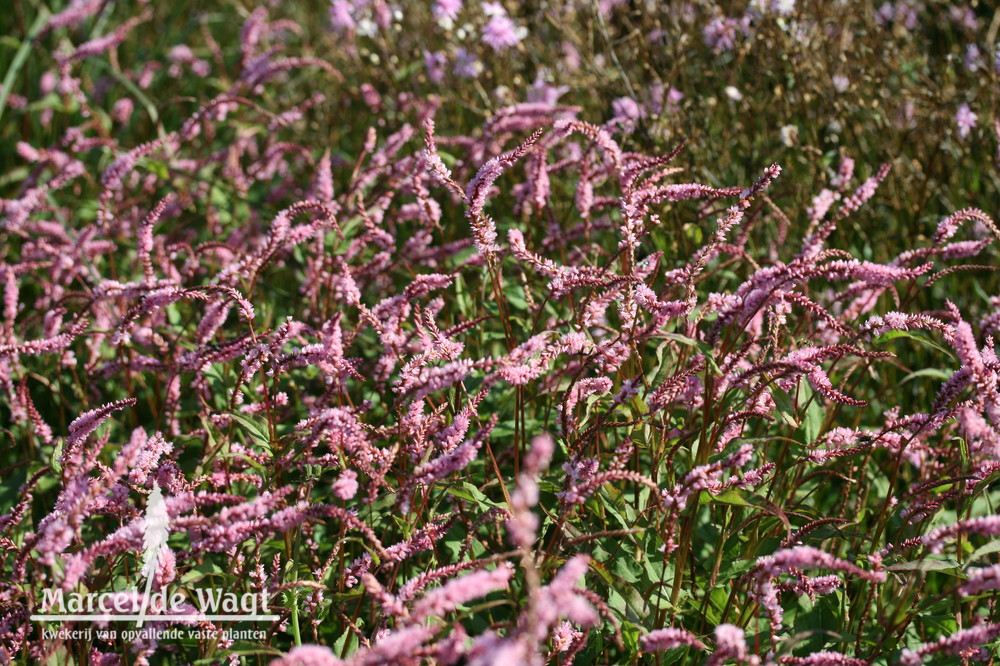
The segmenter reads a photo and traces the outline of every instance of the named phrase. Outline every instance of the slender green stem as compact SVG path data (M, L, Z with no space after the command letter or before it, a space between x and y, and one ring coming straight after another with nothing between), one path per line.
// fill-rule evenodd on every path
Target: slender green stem
M50 15L46 8L42 7L24 39L21 43L5 75L0 92L0 121L3 115L10 93L19 73L26 61L33 42Z

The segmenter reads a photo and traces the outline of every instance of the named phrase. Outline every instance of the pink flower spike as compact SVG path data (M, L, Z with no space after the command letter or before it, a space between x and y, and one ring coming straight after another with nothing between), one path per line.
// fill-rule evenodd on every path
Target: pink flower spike
M477 598L483 597L494 591L505 589L513 575L513 567L508 563L503 563L495 569L486 571L477 571L455 578L444 585L427 593L414 605L411 619L415 622L419 622L429 617L443 618L446 614L454 610L460 605Z
M968 570L967 575L967 579L959 586L958 591L961 596L966 597L990 590L996 590L1000 589L1000 563L989 567L977 568Z
M779 664L789 664L799 666L869 666L871 662L863 659L849 657L840 653L829 651L817 652L805 657L784 656L779 659Z
M901 666L918 666L924 663L926 657L935 654L940 654L956 656L964 654L968 651L983 647L1000 636L1000 624L983 624L954 632L951 636L943 637L934 642L925 643L916 650L903 649L899 662Z
M81 415L69 424L69 436L67 437L61 461L64 465L70 461L84 439L98 428L113 413L126 407L134 406L137 402L135 398L126 398L102 406L89 411Z
M972 112L968 104L964 103L959 106L955 117L955 121L958 128L958 134L961 139L965 139L976 126L978 118L978 115Z
M332 490L334 495L338 498L345 501L349 500L354 497L357 492L359 485L357 479L357 473L352 470L344 470L333 484Z
M284 656L271 662L269 666L341 666L344 662L337 658L328 647L317 645L302 645L292 649Z
M662 651L685 646L689 646L705 652L709 648L692 634L682 629L674 628L665 628L651 632L640 639L642 650L647 652Z
M744 630L732 624L725 623L716 626L714 631L716 642L716 649L706 663L709 666L715 666L733 660L753 666L757 666L760 662L760 658L749 653L746 643Z
M523 465L524 472L530 474L535 474L548 468L555 446L555 442L551 435L546 433L537 436L532 439L531 446L524 460Z
M491 159L484 164L466 187L465 196L468 208L466 213L471 225L476 246L480 253L491 258L500 248L496 243L497 234L494 222L483 211L491 187L504 170L514 164L526 155L542 134L542 130L538 129L517 148L505 154Z

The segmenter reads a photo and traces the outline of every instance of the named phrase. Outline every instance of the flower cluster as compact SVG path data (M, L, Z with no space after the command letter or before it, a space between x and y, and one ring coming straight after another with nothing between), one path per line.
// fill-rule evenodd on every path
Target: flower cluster
M677 114L685 94L671 87L616 96L607 123L557 99L565 92L539 72L532 101L502 105L468 131L442 99L355 81L365 131L314 141L318 121L343 114L337 94L315 94L316 81L350 87L339 68L319 57L285 54L307 30L262 8L245 15L233 53L207 37L204 50L176 44L154 63L131 64L126 56L154 9L87 37L71 31L105 11L106 3L76 0L42 22L36 36L74 34L35 83L41 101L12 105L30 126L35 111L59 110L16 145L18 165L0 184L0 414L11 443L0 452L0 662L137 662L275 659L274 664L498 664L688 662L715 665L920 663L943 655L978 660L1000 636L992 602L1000 577L989 540L1000 535L994 485L1000 466L1000 302L987 278L1000 232L990 213L971 207L951 213L891 257L848 235L886 214L873 206L891 170L842 157L800 217L784 209L798 167L764 162L742 183L685 174L682 145L659 153L642 138L655 114ZM439 0L424 7L380 0L333 0L327 18L350 58L386 48L412 11L505 57L523 49L530 23L510 3ZM22 628L53 597L103 589L149 610L151 628L119 638L76 639ZM186 612L211 589L264 600L277 618L249 643L228 638L223 621L198 619L204 640L161 640L155 628L191 629L150 595L180 589ZM739 18L687 4L671 21L704 22L699 38L720 57L735 57L769 23L806 31L796 2L752 2ZM429 77L478 76L476 54L424 52ZM613 1L566 4L554 23L589 10L605 32L631 10ZM920 7L903 1L880 6L872 22L886 30L916 30ZM960 111L959 137L970 136L977 118L968 105ZM173 94L193 81L213 93L201 98ZM153 81L171 91L170 103L151 103ZM784 132L788 149L806 140L804 129Z

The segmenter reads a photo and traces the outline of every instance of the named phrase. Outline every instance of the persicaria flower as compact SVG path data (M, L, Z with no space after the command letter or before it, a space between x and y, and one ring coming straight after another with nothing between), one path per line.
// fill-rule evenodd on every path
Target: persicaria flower
M960 595L964 597L980 593L989 590L995 590L1000 589L1000 564L987 567L971 569L967 573L968 579L960 585L958 590Z
M331 4L329 12L331 24L335 31L342 34L356 30L357 26L353 15L354 9L352 2L349 0L334 0Z
M482 64L475 55L464 48L459 48L455 50L453 72L457 77L476 79L482 71Z
M972 112L968 104L964 103L959 106L955 119L958 129L958 134L961 139L965 139L973 128L975 128L978 115Z
M921 538L922 543L927 546L931 553L940 553L946 540L953 538L961 534L974 533L990 537L1000 535L1000 515L988 515L990 516L977 517L959 521L951 525L938 528Z
M513 575L513 567L508 563L503 563L495 569L488 571L478 571L455 578L440 588L430 591L415 605L411 616L414 621L420 621L428 617L442 617L459 605L488 594L494 591L506 588Z
M629 97L622 97L615 99L612 103L612 110L614 118L621 120L637 120L645 115L642 109L635 100Z
M964 66L968 72L975 73L981 67L981 54L980 50L976 44L968 44L963 61Z
M994 640L1000 635L1000 624L983 624L958 631L950 636L943 637L935 642L926 643L916 650L903 649L899 663L903 666L917 666L924 663L925 657L934 654L941 653L947 655L967 655L967 652L972 652Z
M779 588L774 579L785 573L794 573L800 569L822 568L840 571L874 582L885 582L886 574L882 571L867 571L845 560L836 557L816 548L807 546L798 546L791 548L779 550L772 555L759 558L756 565L747 575L754 581L754 589L752 595L770 615L772 632L779 631L782 625L783 610L780 603ZM814 579L818 585L808 586L801 591L815 594L833 590L830 580Z
M462 0L435 0L434 4L432 8L432 13L439 22L452 22L456 20L463 4Z
M964 6L952 5L949 9L949 17L955 23L958 28L971 32L977 31L979 27L979 22L974 9L970 6Z
M357 479L357 473L352 470L344 470L333 484L332 489L334 495L340 499L345 501L351 499L357 492L359 485Z
M799 128L795 125L786 125L781 127L779 131L780 138L783 144L788 147L792 147L798 143L799 133Z
M761 662L758 656L749 653L746 643L744 630L732 624L725 623L716 626L714 630L717 648L706 663L710 666L715 666L732 660L752 666L756 666Z
M527 35L527 29L518 25L508 16L506 11L499 2L488 2L481 5L485 14L490 17L483 29L482 38L483 42L497 52L506 50L519 44Z
M868 660L849 657L841 653L830 651L820 651L804 657L796 657L787 655L780 658L779 663L784 664L792 664L798 666L869 666L870 662Z
M552 636L553 648L553 652L568 652L576 641L583 637L583 633L577 630L567 621L563 621L555 630Z
M787 16L794 12L796 4L796 0L756 0L752 3L752 7L763 14L772 13L781 16Z
M134 104L131 98L123 97L116 101L112 108L111 117L114 121L120 124L125 124L130 119L134 108Z
M436 51L432 52L424 50L424 62L428 77L434 83L439 83L443 81L445 76L444 67L446 61L446 57L443 51Z
M738 19L723 16L719 16L709 21L703 32L706 44L717 53L733 50L736 44L736 40L741 33L744 37L749 35L749 17Z
M530 628L539 640L544 640L550 628L562 617L580 626L595 626L600 620L598 614L576 586L587 572L590 560L587 556L577 555L567 561L549 584L537 591L534 601L534 607L536 614L536 625Z
M549 434L543 434L537 436L532 439L531 446L527 454L524 459L524 468L526 472L534 474L547 468L551 459L555 445L554 439Z
M328 647L317 645L302 645L292 649L282 658L272 661L270 666L341 666L344 662L337 658Z
M676 647L689 646L701 650L707 650L706 645L692 634L682 629L676 628L665 628L653 631L640 639L641 648L647 652L668 650Z

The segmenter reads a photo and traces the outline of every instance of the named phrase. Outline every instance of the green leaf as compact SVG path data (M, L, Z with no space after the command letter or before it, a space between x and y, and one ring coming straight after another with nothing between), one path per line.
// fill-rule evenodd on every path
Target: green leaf
M916 332L895 330L891 330L875 338L873 342L876 344L883 344L890 341L901 338L905 338L914 340L928 347L942 352L951 358L955 358L950 350L924 336Z
M636 654L639 649L639 643L642 632L639 627L631 622L625 621L621 623L621 632L623 641L627 654Z
M671 346L666 340L657 346L656 353L657 363L653 372L648 375L650 385L656 386L663 382L673 363L665 361L665 353Z
M5 187L13 183L18 183L28 177L30 170L26 167L17 167L10 170L0 177L0 188Z
M210 364L202 370L203 376L209 381L214 393L219 394L223 394L228 393L227 384L222 373L221 364Z
M176 303L173 303L164 308L169 322L172 326L181 326L182 322L182 315Z
M523 290L516 288L511 288L504 291L503 296L506 301L514 310L525 311L529 309L528 304L523 294Z
M475 486L468 482L464 482L461 487L457 487L453 486L446 489L446 492L451 495L467 501L472 502L485 509L501 506L490 500Z
M606 502L602 502L604 510L618 522L621 529L629 529L633 527L634 523L621 514L616 507ZM603 488L604 493L611 493L616 489L612 486L608 485Z
M343 604L350 601L356 600L364 595L364 588L357 587L342 593L337 593L327 594L325 597L335 604Z
M20 44L6 72L0 91L0 118L7 104L10 91L14 89L14 84L32 49L35 38L45 25L50 15L49 11L44 7L38 13L28 32L27 36Z
M929 377L944 381L949 380L954 373L936 368L928 368L916 371L909 374L899 382L902 384L919 377Z
M649 614L650 609L644 597L632 586L617 578L611 586L607 600L610 607L618 613L620 617L631 619L642 625Z
M268 453L272 453L269 431L267 424L263 420L241 412L230 412L231 417L243 427L253 440L254 442Z
M795 417L794 408L788 394L775 386L770 393L775 401L779 417L792 428L798 428L799 424Z
M639 564L631 557L616 557L611 566L611 571L618 579L631 584L638 582L643 571Z
M469 292L469 288L465 280L460 273L456 273L453 283L454 301L458 308L458 310L463 319L470 319L474 314L473 300Z
M719 624L724 610L729 598L729 592L725 589L721 587L715 587L710 592L708 598L708 604L705 610L705 617L708 622L714 625Z
M155 125L159 123L159 117L157 109L155 105L134 82L117 69L104 60L94 59L91 62L105 71L129 92L129 94L137 100L148 114L151 122Z
M802 423L804 437L805 439L804 444L809 445L816 441L819 437L826 414L825 411L818 401L813 398L811 389L807 382L803 382L800 387L800 395L804 400L799 402L803 405L803 401L808 403Z
M347 655L351 654L357 650L359 646L358 638L352 628L348 627L340 637L334 643L332 647L334 654L341 655Z
M156 175L158 179L165 181L169 179L169 168L165 162L158 160L149 159L147 158L144 163L145 168L155 175Z
M969 555L969 560L966 564L965 569L967 569L971 563L987 555L1000 552L1000 539L996 539L978 548Z
M0 515L6 514L22 499L20 489L26 480L28 475L28 469L22 465L5 476L2 483L0 483Z
M973 290L976 294L984 303L989 304L991 303L991 298L989 294L984 290L980 283L978 279L972 280Z
M611 586L615 583L615 578L604 564L596 559L591 559L589 563L589 568L594 571L599 575L606 585Z
M933 628L934 633L943 636L948 636L954 634L958 629L957 621L953 615L934 615L922 614L919 618L920 622L929 628Z
M705 357L708 364L716 375L722 375L721 371L716 362L713 356L713 348L706 343L675 333L663 334L664 338L698 349Z
M192 568L181 577L180 583L184 585L201 580L214 575L223 575L227 573L219 565L213 562L205 562Z
M921 572L958 570L961 566L957 561L949 559L932 559L928 558L919 560L901 563L885 567L886 570L893 571L917 571Z
M238 453L220 453L219 458L229 458L240 459L244 461L260 473L263 477L267 478L267 471L264 467L254 460L246 455Z
M437 152L441 159L444 164L450 168L454 167L458 161L458 158L450 153L444 150L442 150L440 146L437 146Z
M714 502L739 506L753 506L747 502L739 491L735 489L729 489L718 495L712 495L709 491L705 490L701 491L698 498L699 504L706 504Z
M62 468L60 460L62 454L64 443L64 438L57 438L50 460L50 465L57 474L62 472Z
M721 582L727 581L741 576L754 567L756 563L753 559L736 559L724 558L717 580Z
M92 221L97 219L98 205L96 201L85 201L78 205L76 212L76 216L82 221Z

